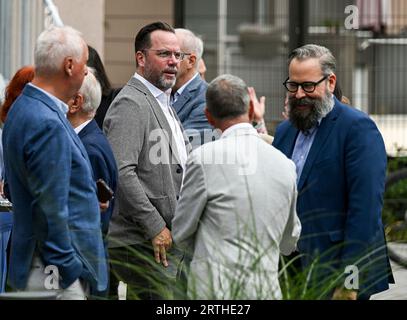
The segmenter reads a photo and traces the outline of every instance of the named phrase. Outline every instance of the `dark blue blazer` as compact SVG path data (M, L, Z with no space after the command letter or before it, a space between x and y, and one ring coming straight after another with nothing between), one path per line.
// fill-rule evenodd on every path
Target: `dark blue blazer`
M78 135L82 142L88 154L93 171L94 180L103 179L113 191L116 192L118 175L117 165L110 145L107 139L95 120L93 120L80 131ZM110 201L109 208L101 214L102 232L105 237L107 235L110 219L113 213L114 199Z
M80 277L89 283L92 289L101 291L107 288L107 268L100 224L100 212L95 183L92 176L92 171L85 148L54 100L41 91L31 86L27 85L10 110L3 131L3 142L5 169L13 204L14 219L9 270L9 284L16 289L25 289L33 255L36 249L45 266L52 265L58 267L61 287L66 288L76 279Z
M204 141L204 131L208 130L209 135L213 127L209 124L204 111L206 104L206 92L208 84L198 75L188 85L173 105L173 106L192 145L197 146L201 145Z
M375 124L366 114L342 104L335 98L335 105L332 111L321 121L298 183L297 212L302 224L302 232L298 245L299 252L305 254L302 258L303 266L308 266L318 255L320 264L327 267L321 274L324 278L335 270L343 273L347 265L356 264L359 269L360 290L368 295L388 289L388 283L393 281L391 270L388 258L381 216L386 170L386 153L382 137ZM298 132L288 120L277 127L273 145L284 153L287 157L291 158Z

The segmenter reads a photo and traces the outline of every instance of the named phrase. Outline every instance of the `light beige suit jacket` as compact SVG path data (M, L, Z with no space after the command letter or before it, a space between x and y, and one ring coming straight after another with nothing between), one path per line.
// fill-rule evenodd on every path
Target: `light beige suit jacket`
M278 280L278 265L280 252L287 255L295 249L301 228L296 212L296 172L294 163L279 151L262 140L256 131L248 124L240 124L225 131L219 140L205 144L193 151L188 159L185 180L172 224L174 242L192 255L188 280L188 292L191 298L210 299L281 299L281 292Z

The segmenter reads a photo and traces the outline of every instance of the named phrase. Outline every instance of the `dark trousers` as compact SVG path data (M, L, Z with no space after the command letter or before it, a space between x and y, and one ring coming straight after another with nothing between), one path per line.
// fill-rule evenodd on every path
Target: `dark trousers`
M171 272L161 265L155 262L153 251L151 244L147 243L143 244L131 245L125 247L109 248L110 264L110 286L109 295L111 299L118 299L117 290L120 280L127 284L127 299L156 300L176 298L181 298L181 293L184 289L177 279L180 279L180 275L174 269L178 270L179 264L178 260L171 259L171 251L168 256Z
M286 270L288 275L291 286L295 286L302 287L304 286L304 269L302 265L299 252L295 252L288 256L283 256L282 258L286 264L290 263ZM332 290L328 291L326 295L320 298L324 300L330 300L334 294L335 288L332 288ZM358 295L357 300L369 300L371 295L369 294L362 293ZM295 283L299 273L300 274L299 283ZM282 261L280 261L280 270L282 266Z

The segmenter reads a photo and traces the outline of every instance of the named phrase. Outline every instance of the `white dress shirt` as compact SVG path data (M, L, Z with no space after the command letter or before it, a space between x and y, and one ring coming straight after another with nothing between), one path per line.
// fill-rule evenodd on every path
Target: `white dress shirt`
M66 118L66 115L69 109L68 105L53 95L35 85L30 82L31 83L27 83L27 85L31 86L44 93L45 94L55 102L57 106L65 116Z
M74 128L75 133L78 134L79 134L82 129L93 120L91 119L86 121L85 122L78 126L79 127Z

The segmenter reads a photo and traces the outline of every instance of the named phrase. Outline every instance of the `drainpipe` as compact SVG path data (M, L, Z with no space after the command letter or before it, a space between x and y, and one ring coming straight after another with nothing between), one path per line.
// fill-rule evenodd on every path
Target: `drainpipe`
M44 0L44 2L46 6L50 12L53 22L54 25L60 27L64 26L64 25L58 11L58 9L55 5L52 0Z

